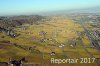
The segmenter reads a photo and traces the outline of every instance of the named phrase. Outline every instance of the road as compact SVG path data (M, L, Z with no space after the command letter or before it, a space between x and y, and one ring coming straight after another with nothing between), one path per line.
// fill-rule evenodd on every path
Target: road
M82 27L83 27L85 32L87 36L91 42L92 44L93 42L93 44L96 48L100 50L100 48L98 48L98 45L95 41L95 40L91 35L89 31L85 28L83 23L82 22L80 23ZM82 36L80 35L79 35L81 43L81 45L83 48L88 54L91 58L95 58L97 60L95 60L98 65L99 66L100 66L100 61L98 61L98 59L94 57L92 53L88 51L84 44L82 40Z

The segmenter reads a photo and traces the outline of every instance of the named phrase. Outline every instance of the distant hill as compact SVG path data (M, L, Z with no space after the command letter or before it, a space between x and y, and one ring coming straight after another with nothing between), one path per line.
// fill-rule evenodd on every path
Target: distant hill
M32 24L36 24L38 20L39 21L43 19L45 18L42 16L36 15L26 16L22 15L24 16L20 16L6 17L0 17L0 27L3 28L7 29L8 28L19 26L25 23Z
M75 13L100 13L100 6L96 7L93 7L89 8L79 9L67 10L67 7L66 10L54 11L49 12L41 13L41 15L65 15Z
M100 5L99 7L95 7L87 8L82 9L72 10L69 12L76 13L100 13Z

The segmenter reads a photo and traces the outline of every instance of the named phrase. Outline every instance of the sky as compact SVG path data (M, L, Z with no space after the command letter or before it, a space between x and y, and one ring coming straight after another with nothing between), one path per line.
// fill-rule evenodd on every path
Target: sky
M43 12L57 11L62 10L67 10L78 9L87 8L96 7L100 6L100 0L0 0L0 16L3 15L16 15L29 14L33 14Z

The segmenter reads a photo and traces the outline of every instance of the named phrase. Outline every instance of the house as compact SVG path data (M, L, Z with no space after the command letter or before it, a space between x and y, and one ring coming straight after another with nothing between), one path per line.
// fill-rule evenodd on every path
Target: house
M46 42L48 40L46 38L42 38L41 37L40 42Z
M48 33L44 31L40 31L39 34L40 35L46 35Z
M52 57L54 54L55 56L55 52L51 52Z

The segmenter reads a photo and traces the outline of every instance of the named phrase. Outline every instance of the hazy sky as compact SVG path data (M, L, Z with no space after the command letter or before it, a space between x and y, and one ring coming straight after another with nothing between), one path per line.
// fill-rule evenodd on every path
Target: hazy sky
M11 15L24 14L28 14L42 12L54 11L61 10L69 10L73 9L88 8L93 7L100 6L100 0L0 0L0 15Z

